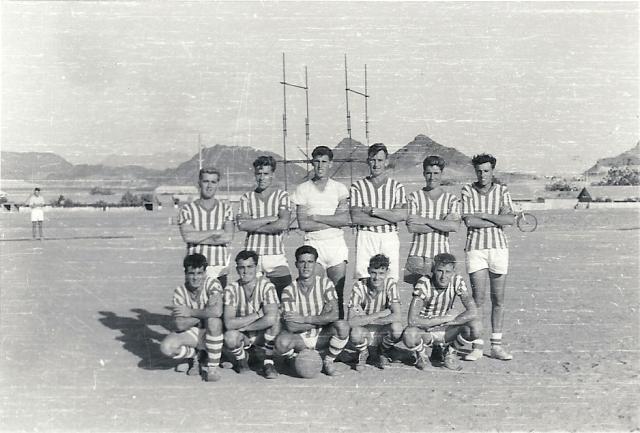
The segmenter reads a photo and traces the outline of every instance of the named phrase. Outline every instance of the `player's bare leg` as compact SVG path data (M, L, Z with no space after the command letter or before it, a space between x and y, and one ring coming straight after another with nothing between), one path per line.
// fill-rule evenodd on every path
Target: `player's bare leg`
M43 223L42 221L38 221L37 226L38 224L39 235L39 239L42 240L43 238Z
M507 276L506 274L496 274L489 272L490 284L490 290L492 306L491 321L492 326L491 345L491 357L501 360L510 360L514 357L502 347L502 333L504 317L504 305L505 291Z
M297 353L307 348L302 338L297 334L286 331L282 331L277 337L275 341L275 353L283 357L289 369L293 371L293 364Z
M358 371L363 371L366 367L366 362L368 358L369 354L368 348L369 342L369 333L364 327L358 326L353 326L350 331L350 342L356 350L358 354L358 359L354 368Z
M281 323L278 319L273 326L265 331L263 335L265 356L263 368L263 376L268 379L273 379L277 378L278 374L275 368L273 357L275 342L277 337L281 331Z
M292 278L290 272L288 268L284 266L279 266L265 276L274 284L279 299L281 298L283 289L292 283Z
M421 370L424 370L428 364L427 349L429 347L434 343L433 337L428 333L417 327L408 327L403 331L402 338L403 342L410 352L411 351L415 356L415 367Z
M202 370L203 380L213 382L220 380L219 367L223 344L223 322L218 318L210 318L206 320L205 345L208 357L206 367Z
M387 367L391 361L391 351L395 344L401 340L404 329L401 323L393 322L383 328L384 335L381 343L379 347L377 363L378 368L383 369Z
M38 222L34 221L32 223L32 239L34 240L36 239L37 229L37 223Z
M486 292L488 291L487 282L489 275L489 269L482 269L480 270L469 274L471 285L473 298L478 310L478 320L482 323L483 318L484 304L486 296ZM478 336L472 343L472 351L463 358L465 361L475 361L483 357L484 341Z
M339 264L331 267L326 270L327 277L332 281L335 287L338 296L339 316L340 319L344 319L344 288L346 273L347 265L346 261Z
M179 360L186 361L177 365L175 369L179 372L184 372L190 375L197 374L198 372L198 366L196 362L197 351L196 349L198 342L194 335L185 331L186 332L173 333L169 334L160 344L160 350L163 355Z
M325 374L332 376L336 374L336 368L334 364L335 360L340 354L347 344L349 339L350 325L345 320L338 320L330 325L329 331L330 329L331 337L329 343L329 351L326 355L323 361L323 370Z

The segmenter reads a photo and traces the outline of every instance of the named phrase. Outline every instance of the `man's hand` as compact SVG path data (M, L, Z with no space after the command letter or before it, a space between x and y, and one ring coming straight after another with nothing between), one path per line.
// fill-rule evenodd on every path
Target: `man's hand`
M177 305L172 307L173 312L172 313L174 317L193 317L192 314L192 309L185 305Z
M251 217L249 214L243 213L238 213L236 216L236 222L238 223L241 221L251 219Z
M307 322L305 322L305 317L297 313L293 312L284 312L283 317L285 321L286 321L303 324Z

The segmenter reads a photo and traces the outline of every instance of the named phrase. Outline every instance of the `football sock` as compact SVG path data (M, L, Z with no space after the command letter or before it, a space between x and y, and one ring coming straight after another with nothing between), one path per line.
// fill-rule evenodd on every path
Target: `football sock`
M425 343L424 345L422 338L420 342L417 346L416 346L412 348L408 346L408 350L412 352L415 352L416 356L416 360L419 357L426 357L426 350Z
M392 335L385 335L381 343L381 350L385 352L389 350L394 346L395 342L391 336Z
M490 339L492 347L493 346L500 346L502 343L502 333L492 333Z
M361 352L368 348L368 340L366 337L363 342L364 343L358 344L354 344L355 349L359 352Z
M196 352L195 348L186 346L181 346L179 350L178 354L174 355L172 359L177 359L194 358L196 353Z
M454 350L459 351L466 345L470 345L472 343L463 338L461 334L458 334L456 338L457 339L450 343L451 346Z
M273 364L273 353L275 342L276 336L265 333L264 335L265 343L264 347L265 351L265 355L264 364Z
M331 338L329 344L329 353L327 357L334 361L348 343L348 339L341 339L334 335Z
M294 349L290 349L290 350L282 354L282 356L288 359L291 359L295 357L295 353Z
M477 339L473 341L472 344L473 349L483 350L484 345L484 341L481 339Z
M215 335L210 335L207 333L205 337L205 344L206 350L208 357L208 361L207 365L214 367L219 365L222 353L223 339L224 341L223 334Z
M246 353L243 346L240 347L232 350L232 354L234 355L235 359L239 361L245 358L246 354Z

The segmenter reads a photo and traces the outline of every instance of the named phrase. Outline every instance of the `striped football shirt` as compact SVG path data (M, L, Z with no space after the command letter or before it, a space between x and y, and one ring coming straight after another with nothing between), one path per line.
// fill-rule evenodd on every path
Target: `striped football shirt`
M424 301L424 306L419 315L425 318L443 316L453 307L456 297L460 295L464 292L469 293L464 280L460 275L455 275L451 280L449 284L446 288L440 289L435 288L428 277L424 276L419 279L413 291L413 296L418 297Z
M433 199L423 190L419 190L410 194L408 199L409 209L409 214L431 219L444 220L448 215L459 217L459 202L456 196L448 192L444 192L438 197ZM449 243L449 232L434 231L429 233L414 233L410 247L409 256L415 256L428 257L432 258L441 253L446 253L450 252Z
M306 293L301 290L298 280L294 280L291 285L284 288L281 301L284 312L292 312L297 313L303 316L316 316L321 314L325 305L330 302L339 300L333 283L327 277L315 276L315 283L313 288ZM319 324L309 335L317 335L322 328Z
M275 287L267 277L258 277L256 281L256 285L252 294L251 298L247 298L245 291L239 281L234 282L226 286L224 290L224 305L235 308L236 317L244 317L257 312L261 310L264 305L279 303Z
M212 298L223 295L222 286L216 278L206 278L201 287L193 292L189 291L184 284L175 289L173 297L173 305L185 305L190 308L195 309L204 309Z
M350 205L353 207L362 207L369 206L377 208L390 210L395 208L399 208L407 203L405 192L405 187L394 179L388 178L378 189L368 177L355 182L350 188ZM358 230L380 233L398 232L397 223L389 223L384 225L374 226L367 226L357 225Z
M360 280L354 283L349 304L349 308L359 306L367 316L368 315L379 312L391 307L389 305L393 303L400 303L397 285L393 278L387 278L384 283L383 289L376 292L369 289L366 281Z
M276 188L264 201L259 194L253 191L244 194L240 199L240 213L251 215L251 218L260 218L270 216L278 216L281 209L290 209L290 199L287 192ZM283 237L283 232L274 234L252 233L248 232L245 241L245 249L254 251L261 255L279 255L284 254Z
M224 202L216 200L213 208L209 210L205 208L200 204L200 200L195 200L194 202L185 204L180 209L178 220L179 225L185 224L190 225L199 231L212 230L223 230L226 222L233 222L233 215L231 206ZM223 245L208 245L187 243L187 254L199 253L205 256L210 266L226 266L229 262L229 254L228 247Z
M502 209L504 214L513 212L513 204L506 185L494 184L488 192L484 193L479 192L473 184L468 184L463 186L461 193L462 211L462 215L472 215L476 213L500 214ZM504 230L500 227L490 227L486 228L467 228L467 235L465 251L484 249L504 249L508 248L508 243Z

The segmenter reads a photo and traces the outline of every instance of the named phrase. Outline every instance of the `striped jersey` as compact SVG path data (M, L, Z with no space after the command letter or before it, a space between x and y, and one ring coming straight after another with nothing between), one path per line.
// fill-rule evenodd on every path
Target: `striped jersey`
M223 230L225 223L233 221L233 215L231 206L224 202L216 200L212 209L208 210L201 205L200 200L196 200L193 202L184 204L179 211L178 224L180 225L187 224L199 231L214 230ZM229 254L228 247L223 245L208 245L187 243L187 254L199 253L205 256L210 266L226 266L229 262Z
M216 278L206 278L201 287L197 290L193 292L189 291L184 284L175 289L173 297L173 305L185 305L193 309L204 309L208 304L210 299L217 297L221 297L223 293L222 287Z
M301 290L298 280L294 280L291 285L284 288L281 301L284 312L292 312L297 313L303 316L316 316L321 314L325 305L330 302L339 300L333 283L327 277L315 276L315 283L313 288L306 293ZM322 327L318 325L315 329L312 329L309 335L317 335L320 331Z
M287 192L276 188L264 201L258 192L252 191L244 194L240 199L240 213L247 214L252 218L259 218L271 216L278 216L280 209L290 209L290 199ZM248 232L245 241L245 249L254 251L260 255L279 255L284 254L283 239L283 232L274 234L252 233Z
M424 301L424 307L420 313L420 316L425 318L443 316L453 307L456 297L462 294L463 292L468 293L468 290L464 281L460 275L455 275L451 280L449 284L446 288L440 289L435 288L428 277L424 276L419 279L413 291L413 296L418 297Z
M267 277L258 277L251 298L247 298L245 291L239 281L234 282L226 286L224 290L224 305L229 306L234 308L236 317L244 317L250 314L256 313L262 309L264 305L279 303L275 287Z
M352 290L349 304L349 308L356 307L360 307L366 315L377 313L389 308L391 303L400 303L397 285L393 278L388 277L384 283L383 289L376 292L370 289L367 283L368 279L355 282Z
M461 193L462 211L462 215L471 215L477 212L497 215L501 213L513 213L513 206L511 198L506 185L494 184L487 193L480 193L473 184L468 184L463 186ZM490 227L486 228L467 228L467 235L465 251L484 249L504 249L508 248L508 244L506 236L501 227Z
M361 207L370 206L388 210L401 207L407 203L405 192L405 187L394 179L388 178L378 189L368 177L355 182L350 188L350 205L353 207ZM357 225L358 230L380 233L398 232L397 223L389 223L384 225L374 226L367 226Z
M433 199L423 190L419 190L410 194L408 198L409 214L431 219L443 220L448 216L454 216L459 218L459 202L456 196L447 192L442 192L439 197ZM449 244L449 232L434 231L429 233L414 233L410 247L409 256L419 256L432 258L441 253L447 253L450 251Z

